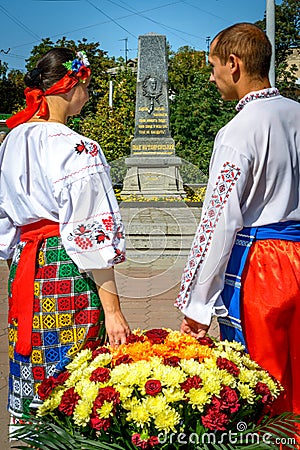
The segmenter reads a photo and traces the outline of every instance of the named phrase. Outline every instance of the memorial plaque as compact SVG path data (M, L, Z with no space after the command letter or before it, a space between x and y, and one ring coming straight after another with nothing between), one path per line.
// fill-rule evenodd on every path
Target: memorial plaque
M124 181L122 195L124 196L133 194L147 197L156 196L185 196L179 170L181 159L175 156L175 143L171 136L169 126L168 70L166 36L154 33L139 36L136 106L135 113L135 131L131 146L131 157L126 159L126 164L128 168Z

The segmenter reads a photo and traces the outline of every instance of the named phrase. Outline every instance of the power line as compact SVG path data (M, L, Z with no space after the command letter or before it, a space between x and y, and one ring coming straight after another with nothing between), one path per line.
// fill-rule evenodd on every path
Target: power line
M200 11L211 16L219 19L226 23L229 22L226 20L222 17L207 11L199 7L192 4L185 0L181 0L181 2Z
M138 38L128 30L121 25L114 19L110 16L104 12L98 7L91 2L90 0L86 0L88 4L89 3L92 6L97 10L103 14L104 16L108 18L119 27L125 31L133 37L136 38Z
M168 30L173 30L177 32L182 33L189 36L194 37L198 39L205 39L200 37L183 31L173 27L171 27L155 20L148 17L142 12L140 12L134 9L131 9L127 7L121 5L112 0L105 0L121 8L132 13L145 19ZM186 42L187 42L185 39L175 33L170 32L172 33L172 34ZM172 2L172 4L176 3L180 3L182 1L180 0L181 1ZM168 5L163 5L166 6L170 6L171 4L166 4Z
M15 23L20 27L26 32L32 36L40 40L41 39L40 36L39 36L31 31L27 26L18 19L11 14L1 5L0 6L1 10L2 10L7 17L8 17Z

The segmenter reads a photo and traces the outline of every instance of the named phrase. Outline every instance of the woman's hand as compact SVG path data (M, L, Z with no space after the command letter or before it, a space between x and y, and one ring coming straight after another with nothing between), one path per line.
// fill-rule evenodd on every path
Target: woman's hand
M114 347L119 345L125 343L127 337L130 333L130 328L121 310L120 309L111 313L109 312L105 313L105 325L110 345Z
M108 269L104 269L93 271L93 276L98 288L99 296L104 310L105 320L105 325L110 345L114 347L126 342L126 338L131 333L130 328L121 310L119 298L115 281L113 268Z

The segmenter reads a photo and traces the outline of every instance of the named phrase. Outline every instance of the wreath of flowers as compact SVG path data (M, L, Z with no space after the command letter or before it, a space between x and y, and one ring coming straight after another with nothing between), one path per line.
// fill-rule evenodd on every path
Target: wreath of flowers
M234 428L242 418L253 422L267 413L272 403L282 391L281 385L246 354L242 345L236 342L223 341L219 342L208 337L197 340L192 337L173 330L161 328L146 331L136 330L127 338L127 342L117 347L102 346L94 350L86 349L80 351L64 372L56 378L52 377L45 379L38 389L38 393L43 402L38 411L38 416L47 420L55 420L61 424L64 420L81 434L107 443L128 442L127 448L153 449L153 447L164 448L161 442L162 437L170 434L191 433L196 432L200 435L211 430L215 433Z
M63 62L63 66L67 68L70 72L71 71L75 73L78 73L82 66L88 67L91 65L90 64L88 60L86 52L82 50L83 51L80 51L76 52L76 57L72 62L71 60L64 63Z

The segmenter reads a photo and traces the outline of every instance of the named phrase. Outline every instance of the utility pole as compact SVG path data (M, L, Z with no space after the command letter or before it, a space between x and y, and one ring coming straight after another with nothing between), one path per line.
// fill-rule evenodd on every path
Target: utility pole
M125 64L127 67L128 55L128 38L123 38L125 39L119 39L123 41L124 41L124 46L125 46L124 50L125 56Z
M210 47L210 43L211 37L209 36L206 37L207 53L207 65L208 63L208 58Z
M271 86L275 86L275 0L266 0L266 33L271 43L272 47L272 54L269 75Z

